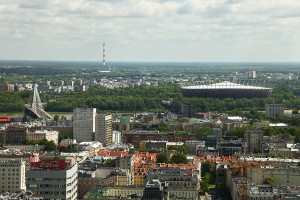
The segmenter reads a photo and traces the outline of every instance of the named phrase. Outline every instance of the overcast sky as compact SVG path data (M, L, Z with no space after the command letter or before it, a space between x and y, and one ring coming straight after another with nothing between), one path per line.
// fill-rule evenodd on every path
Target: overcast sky
M232 61L271 61L275 62L294 61L300 61L300 0L0 0L0 59L19 60L46 60L97 61L102 60L102 43L106 42L106 62L113 61L197 61L204 62L209 61L213 62Z

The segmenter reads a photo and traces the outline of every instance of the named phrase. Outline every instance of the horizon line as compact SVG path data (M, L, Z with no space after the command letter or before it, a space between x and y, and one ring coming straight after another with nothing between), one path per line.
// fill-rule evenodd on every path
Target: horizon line
M123 61L117 60L119 61L109 61L106 63L122 63L120 62L129 63L273 63L271 64L280 63L299 63L300 65L300 61L137 61L139 60L133 61ZM10 59L0 59L0 62L7 61L12 62L10 61L25 62L68 62L97 62L102 65L102 61L96 60L40 60L22 59L18 59L14 60Z

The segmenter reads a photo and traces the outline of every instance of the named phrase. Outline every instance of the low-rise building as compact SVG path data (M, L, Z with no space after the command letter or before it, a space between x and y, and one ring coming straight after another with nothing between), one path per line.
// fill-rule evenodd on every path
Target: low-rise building
M39 143L41 140L46 139L49 141L53 141L56 144L58 144L58 131L48 130L37 130L33 132L29 131L26 136L26 139L36 141L34 142Z
M158 179L161 181L165 182L171 187L190 187L199 188L200 175L197 170L192 170L192 171L185 169L178 168L164 167L159 167L157 168L150 168L146 176L146 181L150 181L154 179Z
M240 155L244 153L245 151L245 146L244 142L240 139L224 139L219 142L218 143L216 148L219 153L220 156L225 156Z
M10 150L8 151L15 152L38 152L43 150L45 146L43 145L5 145L7 146L3 146L8 149Z

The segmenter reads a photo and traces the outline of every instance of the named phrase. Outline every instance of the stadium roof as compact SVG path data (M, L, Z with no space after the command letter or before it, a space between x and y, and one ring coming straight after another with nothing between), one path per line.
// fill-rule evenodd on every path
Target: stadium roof
M182 87L182 89L270 89L272 88L268 88L255 86L242 85L240 84L234 83L227 81L222 82L213 84L205 85L187 86Z

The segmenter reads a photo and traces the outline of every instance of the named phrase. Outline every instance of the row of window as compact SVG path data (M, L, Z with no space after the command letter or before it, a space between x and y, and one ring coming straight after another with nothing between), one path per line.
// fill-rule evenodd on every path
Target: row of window
M64 195L67 193L65 192L60 192L54 191L56 192L48 191L42 191L41 190L40 195Z
M8 177L7 180L19 180L19 177ZM2 180L6 180L6 178L4 177L2 177Z
M17 173L8 173L7 175L4 173L2 173L2 177L9 176L19 176L21 174Z
M64 181L67 179L63 178L27 178L27 180L32 181L45 181L43 180L48 181Z
M9 186L11 185L7 185L6 184L7 188L19 188L19 187L15 185ZM4 188L6 187L2 185L2 188ZM6 183L9 184L11 183ZM12 184L14 184L13 182ZM16 184L18 184L17 182Z
M52 188L50 187L59 188L64 188L67 186L63 184L64 185L56 185L42 184L37 185L39 184L29 184L29 188L39 188L37 187L42 188L49 188L47 187Z
M11 172L19 171L18 167L17 169L11 168L13 169L9 168L8 169L2 168L2 171L6 171L7 169L8 172L13 171ZM10 167L11 167L11 166L10 165Z

